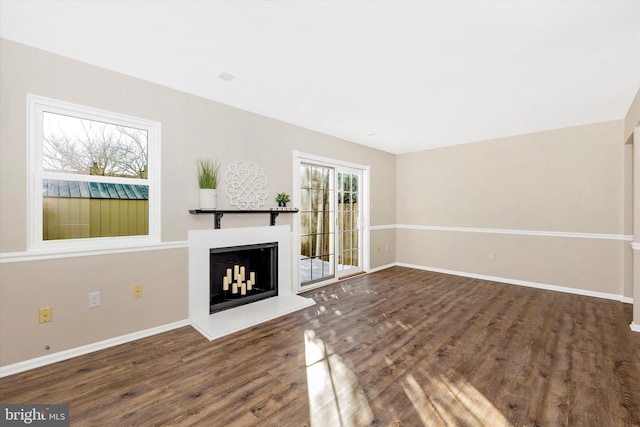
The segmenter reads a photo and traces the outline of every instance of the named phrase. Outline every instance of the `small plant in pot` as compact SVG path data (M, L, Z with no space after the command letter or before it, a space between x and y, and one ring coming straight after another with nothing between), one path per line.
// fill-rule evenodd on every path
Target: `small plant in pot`
M198 180L200 191L200 210L212 210L216 209L217 189L219 178L220 165L219 161L210 159L200 159L196 160Z
M275 199L278 204L279 207L286 207L287 202L291 201L290 200L290 198L288 194L283 192L282 193L278 193Z

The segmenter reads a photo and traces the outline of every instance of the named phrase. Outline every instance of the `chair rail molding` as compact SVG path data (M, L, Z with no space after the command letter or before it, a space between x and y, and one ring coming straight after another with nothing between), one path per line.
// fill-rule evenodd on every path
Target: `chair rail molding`
M601 233L593 233L558 231L532 230L516 229L485 228L475 227L443 226L420 225L402 224L396 224L395 228L400 229L421 230L440 231L457 232L478 233L495 234L518 235L549 237L580 238L589 239L614 240L633 242L633 235Z

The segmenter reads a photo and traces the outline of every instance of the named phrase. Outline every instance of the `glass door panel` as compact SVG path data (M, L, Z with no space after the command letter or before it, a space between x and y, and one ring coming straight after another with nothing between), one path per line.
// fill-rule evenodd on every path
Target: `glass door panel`
M302 286L335 277L335 239L334 220L335 176L333 168L302 163L300 167L300 194L301 198L300 209L300 278Z
M360 262L360 256L362 237L362 231L360 227L361 209L359 202L361 200L360 187L362 172L357 170L338 169L337 175L338 219L338 228L336 232L338 236L338 246L337 250L338 256L338 277L341 277L362 272L363 268Z
M300 283L302 287L334 278L338 278L362 272L362 231L361 227L362 209L360 204L361 196L362 170L346 168L341 166L321 165L302 162L300 166L300 213Z

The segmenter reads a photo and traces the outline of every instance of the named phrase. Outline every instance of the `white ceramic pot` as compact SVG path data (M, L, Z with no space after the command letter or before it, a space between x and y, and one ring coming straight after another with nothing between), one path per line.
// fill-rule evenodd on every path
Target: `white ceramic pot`
M200 189L200 210L212 210L216 209L217 189Z

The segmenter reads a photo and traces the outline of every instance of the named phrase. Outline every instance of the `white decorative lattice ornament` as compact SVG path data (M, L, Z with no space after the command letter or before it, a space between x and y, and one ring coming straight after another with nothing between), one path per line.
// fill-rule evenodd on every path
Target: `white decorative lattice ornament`
M258 167L255 162L246 162L241 161L229 165L229 169L225 176L227 186L225 192L230 201L230 205L236 206L240 209L247 210L257 210L261 205L265 205L265 200L268 194L267 187L267 179L264 175L263 168Z

